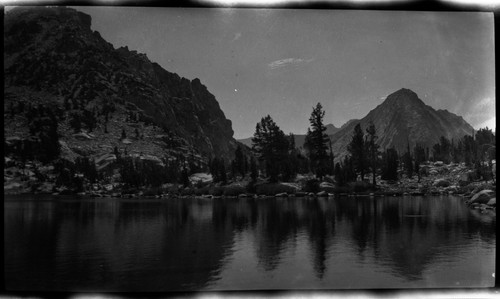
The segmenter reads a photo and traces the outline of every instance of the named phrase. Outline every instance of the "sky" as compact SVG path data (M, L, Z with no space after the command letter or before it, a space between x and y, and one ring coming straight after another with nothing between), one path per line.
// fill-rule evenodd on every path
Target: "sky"
M410 88L427 104L437 109L445 109L461 116L475 128L495 127L495 92L494 21L492 12L438 12L264 9L198 8L79 7L75 8L92 16L92 29L97 31L116 48L123 46L147 55L150 60L159 64L167 70L189 79L199 78L218 101L226 117L230 119L237 139L251 137L259 120L269 114L285 133L304 134L309 126L308 120L314 106L320 101L325 111L324 122L339 127L350 119L360 119L382 102L390 94L402 88Z

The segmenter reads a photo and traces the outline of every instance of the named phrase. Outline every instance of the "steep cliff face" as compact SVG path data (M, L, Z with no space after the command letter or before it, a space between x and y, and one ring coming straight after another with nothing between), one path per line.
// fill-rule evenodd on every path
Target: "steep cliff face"
M394 147L399 151L405 151L409 141L412 148L417 142L425 147L431 148L434 144L439 142L439 138L443 136L449 139L456 139L461 138L465 135L472 135L473 129L463 118L445 110L436 110L424 103L413 91L403 88L388 96L384 102L371 111L363 119L350 121L331 137L333 144L333 151L343 157L347 152L347 146L351 139L353 132L355 126L359 123L364 131L372 121L376 128L378 138L377 142L382 150L387 148Z
M5 14L4 31L4 56L5 94L8 99L3 106L22 101L33 104L46 103L64 108L64 112L59 129L62 141L67 143L70 151L84 147L90 155L98 155L109 148L103 149L100 145L104 144L108 147L123 146L119 134L124 130L128 136L137 135L136 139L131 139L126 145L130 151L141 152L148 151L155 156L166 155L172 151L189 152L202 157L218 156L230 159L236 146L230 120L226 119L216 99L198 79L188 80L165 70L159 65L149 60L145 54L141 54L124 47L116 49L102 38L98 32L91 30L91 17L73 9L62 7L18 7ZM69 119L70 113L80 113L86 110L96 117L96 127L91 129L90 139L82 140L74 138ZM7 136L14 131L6 129ZM17 135L24 133L19 129Z

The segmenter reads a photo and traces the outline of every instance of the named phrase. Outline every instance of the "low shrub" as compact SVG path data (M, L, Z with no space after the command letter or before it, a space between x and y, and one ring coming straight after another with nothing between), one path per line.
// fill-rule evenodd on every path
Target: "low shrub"
M354 192L363 192L372 189L372 185L369 183L362 181L355 181L357 182L353 182L349 183L349 188Z
M257 195L275 195L279 193L283 193L285 192L289 194L294 194L297 190L293 187L289 186L278 183L268 183L264 184L260 184L255 186Z
M131 188L126 188L122 189L121 193L124 194L134 194L138 192L138 189L133 187L129 187Z
M175 194L179 194L179 186L175 184L173 184L171 185L162 187L162 189L164 193Z
M460 187L465 187L471 184L471 182L469 181L459 180L458 183Z
M223 195L226 196L238 196L238 195L246 192L246 191L245 187L237 185L230 185L223 187Z
M437 181L436 181L434 185L437 187L446 187L450 186L450 182L448 180L442 179Z
M197 187L194 192L196 193L194 194L198 196L203 195L210 194L210 190L211 190L210 186L204 186L202 187Z
M304 189L303 191L308 192L316 193L320 191L320 182L316 179L309 179L311 180L307 180L305 184Z
M420 188L420 192L424 194L425 194L429 193L430 189L430 187L428 186L424 186Z
M222 196L223 194L224 188L220 186L212 186L214 187L210 188L209 193L210 195L217 196Z
M329 193L335 193L337 189L337 187L335 185L331 184L328 185L324 184L322 185L324 186L320 185L320 191L325 191Z
M333 176L328 176L328 175L324 177L323 180L325 182L332 183L330 184L335 184L335 181Z
M330 193L349 193L350 189L348 186L338 186L334 188L333 192Z
M151 196L160 195L161 193L161 192L160 188L156 187L152 187L147 189L143 192L143 196Z
M254 181L250 181L247 185L246 187L246 191L249 193L256 193L256 185Z
M194 195L195 191L194 193L195 190L191 188L186 188L184 189L179 193L183 196L187 196Z

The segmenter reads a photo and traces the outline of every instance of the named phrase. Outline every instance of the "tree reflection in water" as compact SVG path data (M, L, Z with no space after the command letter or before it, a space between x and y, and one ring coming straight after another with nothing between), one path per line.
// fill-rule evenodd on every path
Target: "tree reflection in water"
M484 217L464 205L461 199L449 197L437 198L402 197L398 198L332 198L238 199L208 199L128 200L101 199L95 200L25 198L9 199L5 202L5 238L6 286L10 289L37 290L108 290L131 291L197 290L205 288L220 279L229 263L234 263L236 237L244 233L253 237L249 250L254 250L256 259L253 265L259 271L274 273L285 263L291 262L283 256L307 243L308 257L317 280L322 281L328 271L333 271L337 267L339 248L348 248L357 259L356 263L373 263L409 281L422 280L424 273L436 261L451 256L476 238L494 246L496 216Z

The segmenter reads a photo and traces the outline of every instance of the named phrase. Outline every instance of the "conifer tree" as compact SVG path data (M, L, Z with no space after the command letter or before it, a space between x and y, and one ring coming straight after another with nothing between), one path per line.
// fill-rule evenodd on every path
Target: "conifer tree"
M216 156L210 163L210 172L212 175L214 183L215 182L220 182L222 178L221 177L221 168L220 164L222 163L222 160L219 160Z
M325 132L326 128L323 123L323 120L325 113L322 108L321 103L317 103L313 110L309 119L311 127L312 128L308 128L306 138L305 147L308 152L311 162L313 170L316 174L316 177L320 179L326 174L328 166L328 143L329 139Z
M244 160L244 172L245 174L250 171L249 160L249 159L245 157Z
M366 150L364 139L363 132L360 124L359 123L355 126L353 135L351 141L348 146L348 150L352 158L353 165L357 173L360 173L362 179L364 179L364 175L366 170L366 157L365 148Z
M93 113L90 111L86 109L84 109L82 119L84 123L89 131L90 132L92 132L96 125L97 121Z
M120 140L126 139L127 137L126 133L125 128L122 128L121 136Z
M180 182L184 187L188 187L190 184L188 171L186 167L183 167L181 174L180 181Z
M261 119L261 120L256 126L256 130L252 139L252 149L257 156L259 160L264 166L266 173L270 178L271 181L277 181L286 161L288 150L288 141L285 134L283 132L276 124L269 115Z
M476 145L474 140L472 136L468 135L467 135L463 137L464 151L464 161L467 166L471 166L471 165L475 164L476 150Z
M77 112L73 112L72 114L71 112L69 123L72 128L73 128L75 133L79 133L81 130L81 120L80 116Z
M376 183L376 172L378 156L378 151L379 145L375 144L378 137L376 134L376 130L375 125L371 121L369 125L370 126L366 129L367 135L367 144L368 152L370 156L370 161L372 172L372 183L375 187Z
M418 180L419 183L421 178L420 169L420 164L425 161L425 151L424 149L421 145L417 143L415 146L414 151L414 172L417 174Z
M235 151L235 157L234 162L235 168L233 173L239 173L243 178L245 175L245 160L246 160L241 147L238 143L236 150Z
M251 174L250 175L253 182L256 182L258 176L258 172L256 162L253 156L252 156L250 160L250 170Z
M331 140L329 138L329 150L328 161L328 165L327 174L332 175L334 174L335 167L335 163L334 161L335 157L333 152Z
M71 108L71 106L69 102L69 100L66 96L66 98L64 98L64 109L66 110L70 110Z
M289 151L294 151L296 149L295 138L294 134L293 133L289 133L288 137L289 143Z
M413 166L412 155L411 157L409 142L408 142L407 146L407 150L403 156L404 166L405 169L409 178L411 178L413 174Z
M399 163L397 151L393 148L391 148L386 150L383 156L382 177L382 179L387 180L397 180L398 176L397 172Z
M117 162L119 162L121 157L120 153L117 147L118 146L115 146L113 152L114 156L115 155Z
M219 173L220 181L224 184L228 183L227 182L227 177L225 165L224 160L221 159L219 165Z

